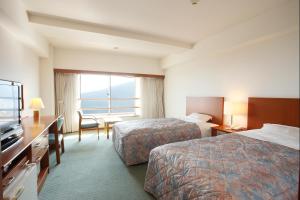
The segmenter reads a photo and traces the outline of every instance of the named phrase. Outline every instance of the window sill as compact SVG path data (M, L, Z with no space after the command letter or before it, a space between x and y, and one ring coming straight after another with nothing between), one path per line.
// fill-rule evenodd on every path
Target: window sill
M111 116L118 117L122 117L120 118L125 117L141 117L141 115L133 114L85 114L88 115L92 115L97 117L98 118L110 117Z

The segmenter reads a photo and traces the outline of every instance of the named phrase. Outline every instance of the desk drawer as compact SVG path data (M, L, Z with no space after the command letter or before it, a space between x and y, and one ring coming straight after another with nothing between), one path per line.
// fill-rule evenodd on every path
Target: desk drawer
M31 164L31 165L22 169L18 175L19 176L16 176L14 180L12 180L10 185L4 189L3 193L4 199L8 199L13 200L11 199L24 200L38 200L37 189L37 175L36 166Z
M32 143L32 161L36 163L38 163L44 155L47 151L48 153L49 143L48 138L48 134L43 134Z
M20 160L18 164L11 169L8 173L7 175L6 173L2 180L2 184L3 188L4 189L11 184L24 168L26 168L26 166L29 162L30 161L26 158L28 157L24 157L24 158Z

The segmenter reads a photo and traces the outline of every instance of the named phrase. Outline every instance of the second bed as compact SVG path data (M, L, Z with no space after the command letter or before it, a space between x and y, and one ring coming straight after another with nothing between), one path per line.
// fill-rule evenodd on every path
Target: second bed
M148 161L150 151L154 148L161 145L180 141L184 141L199 138L202 136L209 136L211 131L211 126L223 124L223 113L224 97L187 97L186 112L187 116L193 113L202 113L198 121L188 120L183 120L174 118L152 119L135 120L117 123L113 127L113 134L112 138L114 146L117 152L126 165L133 165L143 163ZM211 116L211 120L206 119L207 116Z

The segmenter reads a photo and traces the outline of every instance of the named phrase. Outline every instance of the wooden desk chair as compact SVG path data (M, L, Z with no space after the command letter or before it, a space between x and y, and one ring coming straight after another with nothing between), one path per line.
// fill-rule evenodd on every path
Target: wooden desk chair
M63 154L65 150L64 147L64 137L63 130L64 116L63 118L62 116L58 118L57 122L58 138L59 143L59 147L56 148L60 148L61 148L61 153ZM55 135L54 133L50 131L49 136L49 145L50 149L55 149L56 147L55 144Z
M79 116L79 141L81 141L81 137L82 131L93 130L97 130L98 134L98 139L99 141L99 136L100 130L99 126L100 124L98 120L95 116L91 115L82 115L84 114L80 111L77 111Z

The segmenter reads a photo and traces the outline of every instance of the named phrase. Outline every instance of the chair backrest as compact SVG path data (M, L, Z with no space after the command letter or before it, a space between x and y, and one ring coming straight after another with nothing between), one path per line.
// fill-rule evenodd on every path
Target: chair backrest
M82 111L78 110L80 111L77 111L77 112L79 116L79 126L81 126L82 118Z
M82 112L81 111L77 111L77 112L79 116L79 118L82 118Z
M63 125L64 121L64 117L62 116L58 118L57 123L57 127L58 131L60 131Z

